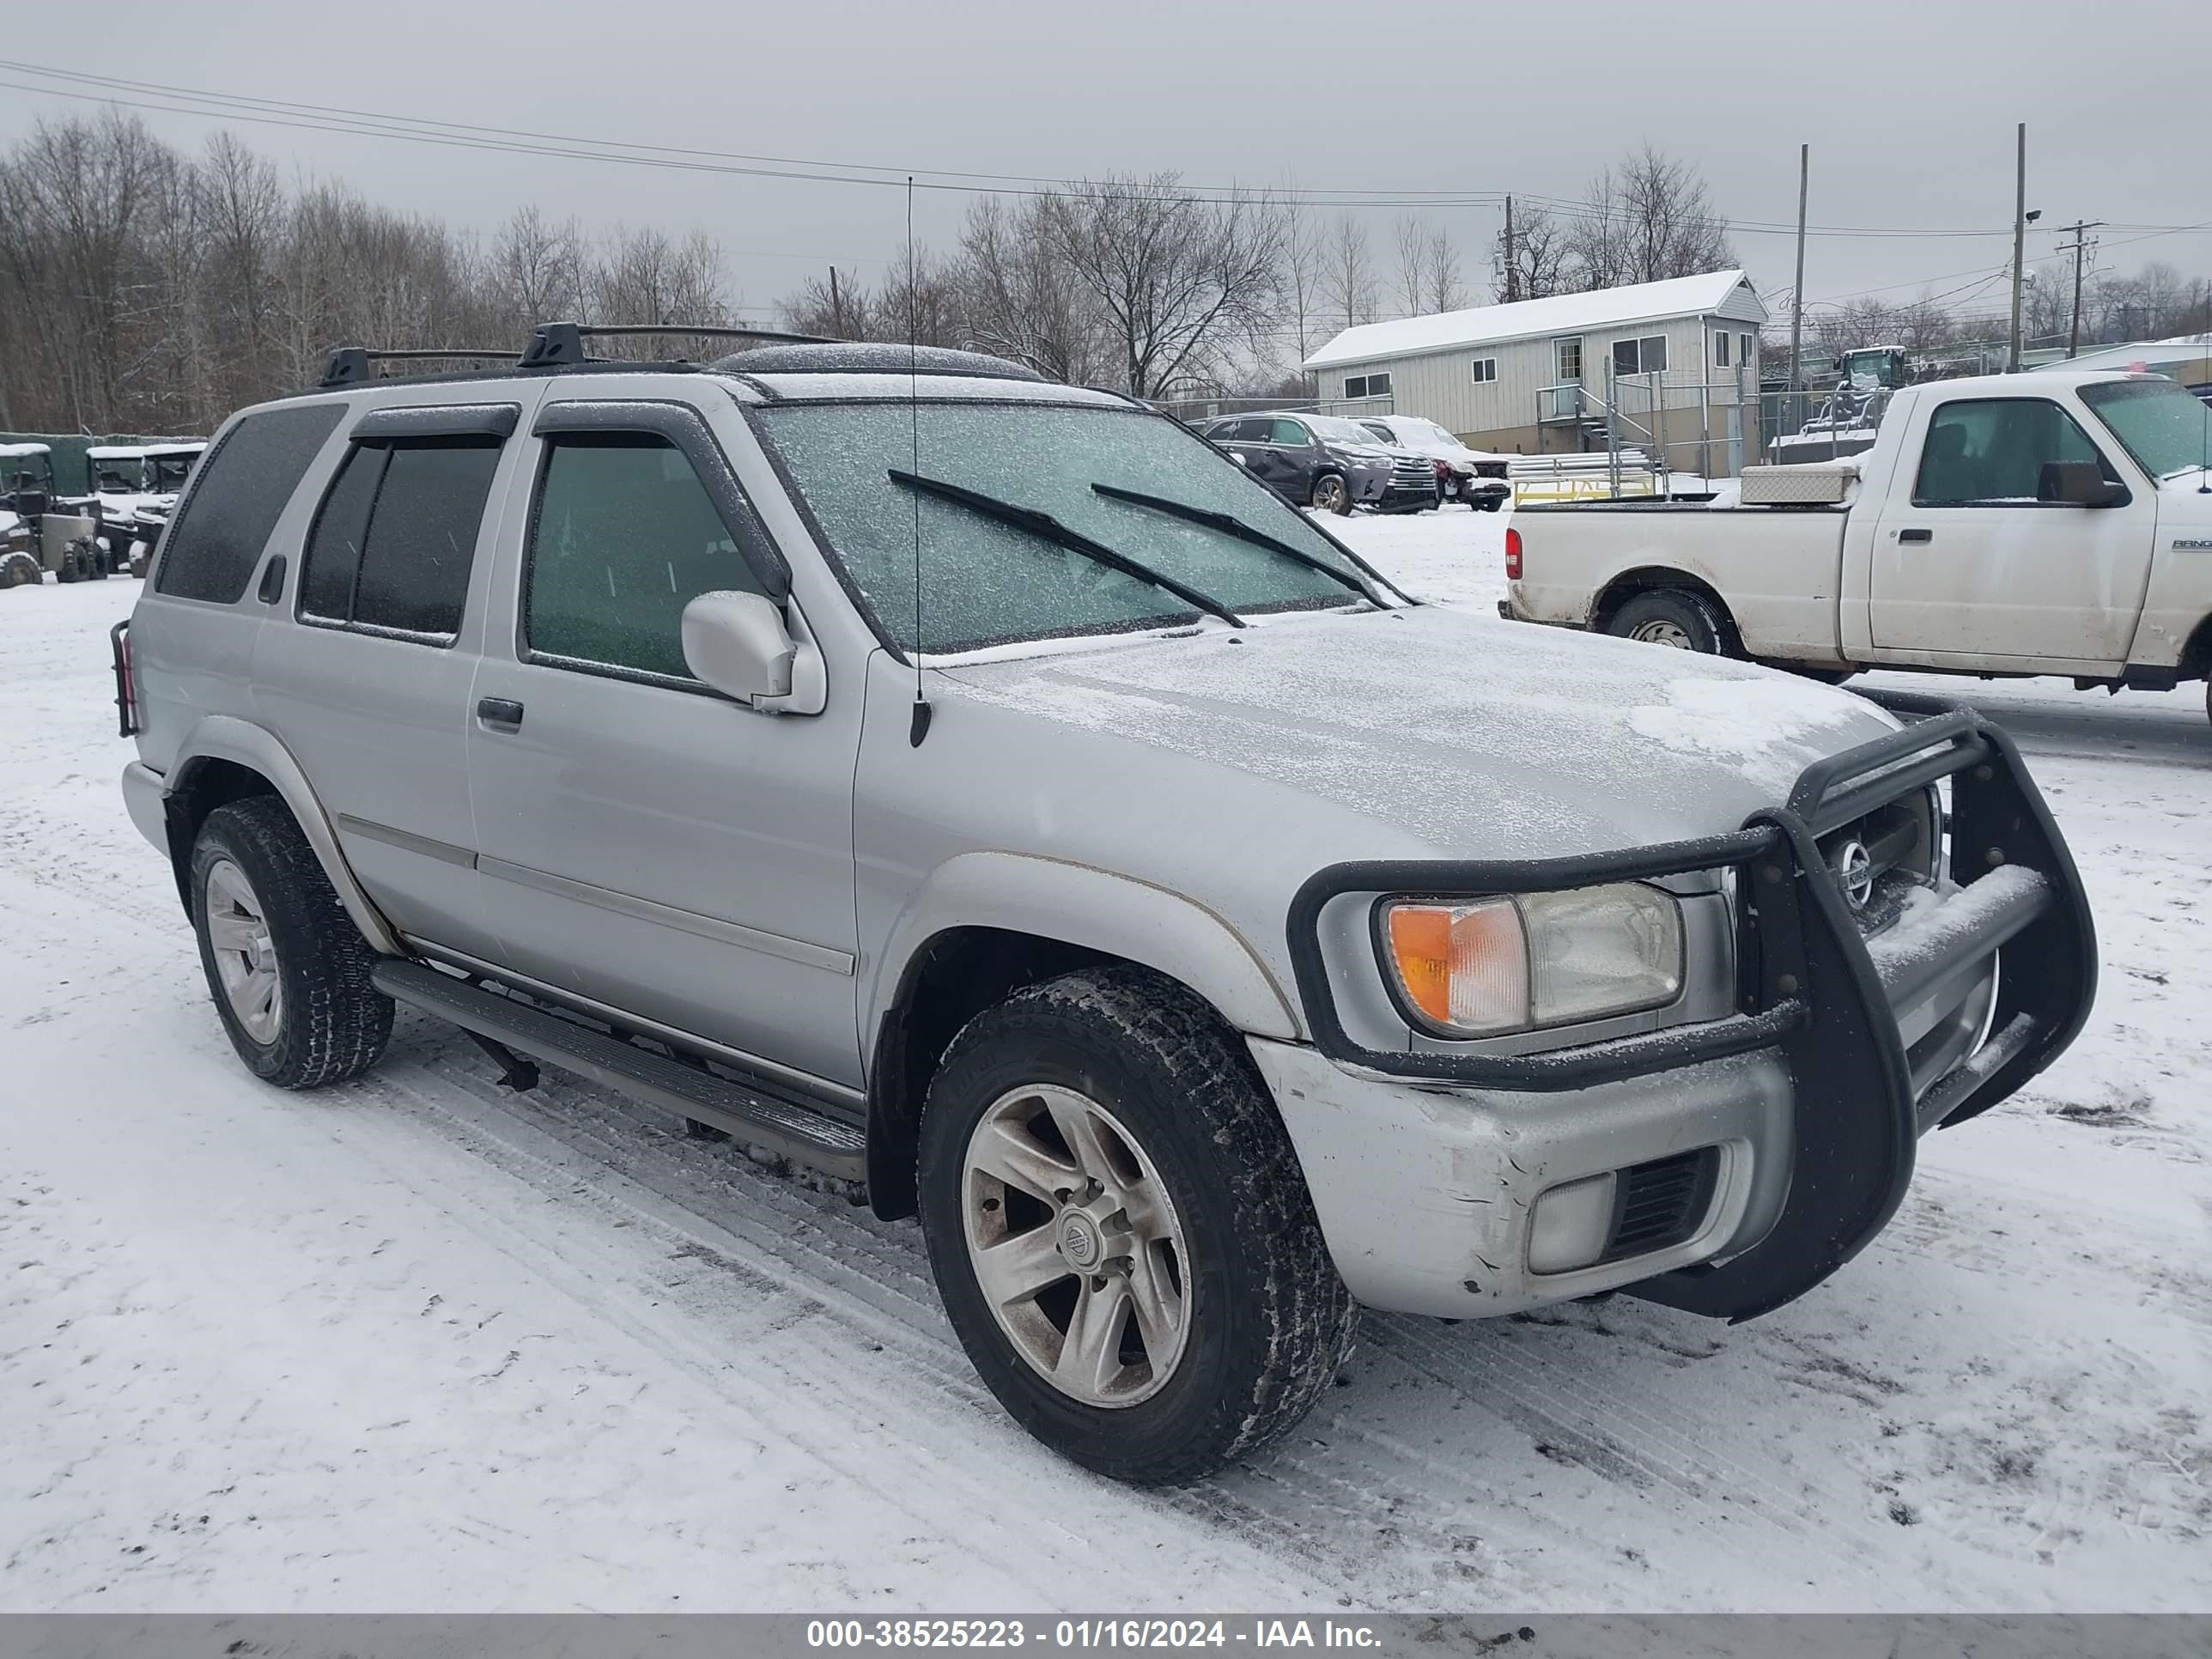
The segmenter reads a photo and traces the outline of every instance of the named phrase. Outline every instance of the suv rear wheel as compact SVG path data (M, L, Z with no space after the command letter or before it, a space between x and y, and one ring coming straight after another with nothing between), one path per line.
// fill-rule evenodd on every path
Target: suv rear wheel
M392 1027L393 1003L374 988L370 975L376 956L355 927L288 808L275 796L255 796L219 808L208 816L193 845L189 890L202 960L215 1004L235 1050L255 1075L283 1088L310 1088L344 1080L368 1070L381 1054Z
M1192 1480L1267 1443L1295 1425L1329 1387L1350 1344L1357 1313L1328 1257L1294 1151L1249 1060L1211 1010L1186 989L1139 969L1102 966L1028 988L975 1018L955 1040L931 1088L919 1146L920 1208L933 1272L952 1325L988 1386L1031 1434L1077 1462L1115 1478L1151 1485Z

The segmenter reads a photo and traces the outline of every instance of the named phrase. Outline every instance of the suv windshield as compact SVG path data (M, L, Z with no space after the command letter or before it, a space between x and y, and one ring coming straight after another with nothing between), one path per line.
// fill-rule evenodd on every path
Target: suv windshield
M1357 580L1365 569L1293 508L1174 422L1135 410L1013 404L854 402L769 406L757 411L760 426L851 580L901 648L945 653L1024 640L1120 631L1200 620L1200 609L1147 580L1102 564L1036 529L976 511L939 492L907 488L892 476L902 471L1057 519L1061 527L1219 601L1239 617L1359 603L1342 581L1234 533L1094 489L1139 493L1228 516ZM917 526L921 546L921 625L915 614Z
M2097 383L2081 387L2081 397L2130 454L2154 478L2163 479L2203 466L2212 453L2212 409L2178 383L2162 379Z

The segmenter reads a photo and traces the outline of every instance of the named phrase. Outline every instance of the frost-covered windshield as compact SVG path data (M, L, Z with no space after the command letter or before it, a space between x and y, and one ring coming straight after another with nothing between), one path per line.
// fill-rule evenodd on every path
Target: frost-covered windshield
M2141 380L2091 384L2081 387L2081 398L2138 463L2154 478L2161 479L2205 465L2212 455L2212 409L2176 381Z
M1201 611L1158 586L943 495L900 485L895 470L1050 515L1075 532L1218 600L1240 616L1359 603L1340 581L1232 533L1099 493L1094 483L1225 514L1356 578L1364 569L1288 504L1175 422L1134 410L1097 407L859 401L769 406L757 411L761 425L841 562L900 647L940 653L1017 641L1123 630L1200 620ZM921 545L921 617L915 622L916 523Z

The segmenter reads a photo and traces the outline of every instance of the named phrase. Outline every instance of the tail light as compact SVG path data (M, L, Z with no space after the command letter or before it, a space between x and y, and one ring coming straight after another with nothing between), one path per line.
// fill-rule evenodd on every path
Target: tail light
M1522 537L1517 529L1508 528L1505 538L1505 573L1509 580L1520 580L1522 576L1523 550Z

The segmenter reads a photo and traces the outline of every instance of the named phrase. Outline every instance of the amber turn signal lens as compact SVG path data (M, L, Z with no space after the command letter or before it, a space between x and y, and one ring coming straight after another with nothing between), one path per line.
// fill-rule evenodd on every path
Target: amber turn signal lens
M1529 975L1524 931L1513 901L1499 898L1455 905L1401 903L1389 907L1385 925L1393 965L1406 1000L1433 1025L1462 1032L1514 1030L1528 1024Z

